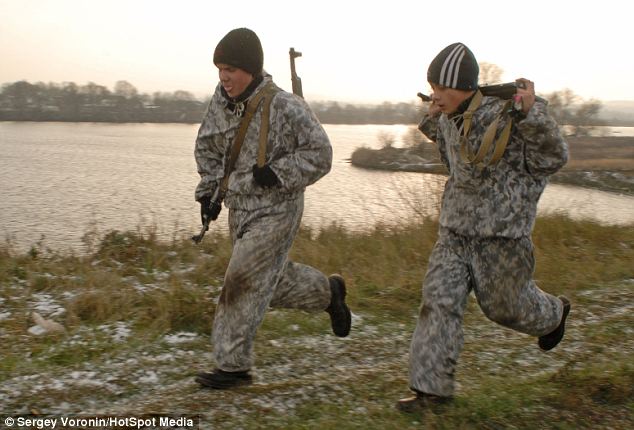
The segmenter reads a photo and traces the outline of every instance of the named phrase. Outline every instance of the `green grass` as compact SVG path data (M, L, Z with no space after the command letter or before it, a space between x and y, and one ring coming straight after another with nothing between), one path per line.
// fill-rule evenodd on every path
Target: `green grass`
M42 414L100 413L123 414L160 413L200 414L205 428L356 429L524 429L633 428L634 344L634 226L615 227L557 217L539 218L533 235L537 263L535 276L541 288L553 294L566 294L574 304L563 344L547 354L538 350L534 339L497 326L484 317L474 300L470 300L465 317L465 346L457 368L458 389L454 403L423 414L404 415L394 409L395 400L407 394L408 347L420 301L421 285L438 226L435 220L425 219L398 227L379 226L367 233L352 233L334 225L319 231L301 230L292 251L292 258L314 266L326 273L341 273L347 280L350 304L355 316L351 337L337 340L330 332L327 314L277 310L268 313L256 337L255 385L240 390L221 392L200 390L191 378L196 371L213 367L209 338L216 299L232 248L227 237L207 237L200 247L183 238L167 243L159 242L152 231L110 232L102 238L90 238L86 255L61 255L36 244L26 254L15 252L10 245L0 246L0 328L3 355L0 366L0 414L34 410ZM33 310L64 324L67 333L50 336L28 334Z

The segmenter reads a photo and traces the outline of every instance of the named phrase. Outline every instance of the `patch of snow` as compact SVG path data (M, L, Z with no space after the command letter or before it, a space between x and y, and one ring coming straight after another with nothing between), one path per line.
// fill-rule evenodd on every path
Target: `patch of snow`
M151 370L145 372L145 375L140 377L139 380L140 383L158 383L159 379L157 373Z
M66 311L64 307L60 306L52 296L48 294L44 293L36 293L32 295L32 303L31 305L33 309L43 316L48 317L53 317L63 315Z
M38 325L33 325L35 326L31 326L28 330L28 333L32 334L37 336L42 335L46 333L46 330L42 327Z
M110 324L105 324L96 328L101 331L102 331L111 336L114 342L120 343L125 341L131 335L132 331L128 326L126 322L119 321L114 323L114 327Z
M127 326L125 322L117 322L115 325L114 333L112 335L114 341L119 343L124 341L129 337L131 333L131 329Z
M165 342L172 345L176 344L180 344L193 341L197 339L198 335L196 333L186 332L179 332L174 334L169 335L165 335L164 338Z

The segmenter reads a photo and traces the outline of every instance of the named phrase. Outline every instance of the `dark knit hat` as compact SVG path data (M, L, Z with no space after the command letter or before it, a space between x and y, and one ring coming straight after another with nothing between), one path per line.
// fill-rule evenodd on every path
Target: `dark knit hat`
M434 58L429 67L427 73L427 78L428 82L447 87L462 90L475 90L478 86L478 80L479 68L474 55L468 47L461 43L453 43L445 48Z
M255 32L246 28L239 28L231 31L224 36L215 48L213 60L214 64L222 63L239 68L255 76L261 75L263 68L263 50L259 39Z

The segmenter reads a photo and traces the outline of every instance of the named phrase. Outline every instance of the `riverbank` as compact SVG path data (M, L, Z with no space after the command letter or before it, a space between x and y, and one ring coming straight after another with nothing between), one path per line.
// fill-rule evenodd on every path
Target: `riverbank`
M425 414L404 415L394 408L395 400L408 394L407 369L409 343L419 307L421 283L439 225L429 218L395 228L378 228L368 233L353 233L334 226L317 233L302 229L293 248L292 257L328 273L341 273L347 281L354 326L349 337L341 339L331 334L327 314L277 310L268 313L256 337L255 385L231 391L202 391L194 381L195 372L213 367L209 337L215 307L231 247L228 237L208 235L199 247L186 238L161 243L152 232L112 232L92 243L87 256L53 254L36 246L24 255L0 246L0 339L3 345L3 358L0 362L0 414L42 417L93 415L138 416L142 414L199 415L202 428L289 429L497 429L501 428L578 429L632 428L634 424L634 338L630 335L634 320L634 229L552 217L538 219L533 236L537 263L535 276L543 290L568 296L573 304L563 343L548 354L539 350L534 338L505 329L486 319L471 297L464 317L465 345L457 369L458 388L454 403ZM62 334L39 334L30 316L33 311L64 326Z
M634 137L571 137L567 138L570 152L570 159L567 165L559 172L552 176L551 182L592 188L629 195L634 195ZM352 153L351 162L354 166L372 169L419 172L441 174L447 174L447 170L438 158L435 148L428 141L408 147L400 148L389 146L379 149L359 148ZM429 151L431 145L434 151Z

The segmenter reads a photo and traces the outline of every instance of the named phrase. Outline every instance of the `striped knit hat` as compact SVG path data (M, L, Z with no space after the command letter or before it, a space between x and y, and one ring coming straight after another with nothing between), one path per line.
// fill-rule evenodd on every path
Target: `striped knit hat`
M434 58L429 67L427 73L427 78L428 82L447 87L462 90L475 90L478 86L478 80L479 68L474 55L468 47L461 43L453 43L445 48Z

